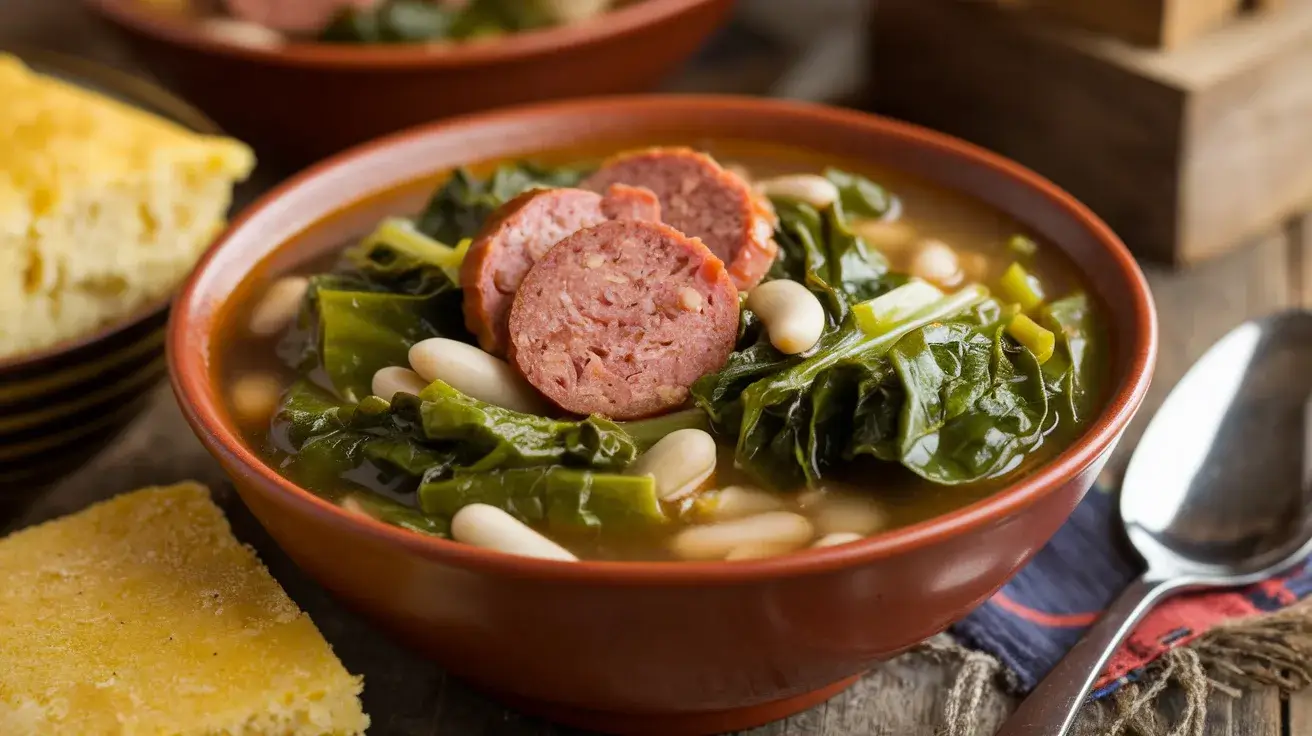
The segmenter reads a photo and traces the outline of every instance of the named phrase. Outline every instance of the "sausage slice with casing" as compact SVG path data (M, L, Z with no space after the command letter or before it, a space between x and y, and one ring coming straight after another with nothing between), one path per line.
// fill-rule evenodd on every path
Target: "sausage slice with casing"
M466 325L487 352L497 355L505 355L508 339L506 325L511 304L521 281L534 263L552 246L577 230L611 220L660 220L659 204L654 194L644 189L625 185L615 185L607 189L603 196L583 189L567 188L531 190L506 202L490 217L474 240L462 264L460 277Z
M742 177L723 168L711 157L687 148L649 148L620 154L608 160L581 184L585 188L600 192L617 183L642 187L653 191L660 200L661 220L689 236L700 238L712 252L724 262L737 288L746 290L758 283L769 271L779 248L772 238L777 219L767 200L757 195Z
M598 414L615 419L634 419L658 414L683 404L695 379L722 368L732 351L739 321L738 294L723 264L704 244L664 224L638 221L611 221L578 231L553 247L534 265L520 285L509 317L510 359L530 383L560 408L575 414Z

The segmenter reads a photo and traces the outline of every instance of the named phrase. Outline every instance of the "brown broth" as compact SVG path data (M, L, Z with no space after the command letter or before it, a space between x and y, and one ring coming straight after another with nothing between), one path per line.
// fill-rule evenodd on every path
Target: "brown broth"
M713 154L723 163L744 166L756 179L786 173L819 172L826 164L864 174L898 196L903 206L899 221L913 232L911 243L927 238L939 239L961 253L978 253L986 263L976 279L992 286L1005 267L1017 258L1005 245L1014 233L1030 234L1013 219L978 202L898 172L823 158L797 149L703 140L696 146ZM228 346L216 364L220 385L232 388L243 374L268 374L285 387L298 377L274 355L278 338L259 338L244 329L260 293L277 278L289 274L312 274L330 270L340 249L364 236L385 214L413 214L440 179L405 185L403 194L387 193L336 214L284 248L254 270L222 324L223 343ZM824 482L822 493L800 491L780 495L781 509L799 512L818 523L826 500L847 503L854 499L872 505L883 518L879 531L902 527L940 516L985 498L1045 463L1069 445L1084 428L1061 425L1016 469L1000 478L959 486L939 486L924 480L894 462L852 462L839 479ZM674 534L691 523L704 520L694 502L666 506L674 522L653 535L604 540L553 538L584 559L649 560L674 559L669 543ZM1050 298L1057 298L1082 287L1073 267L1056 248L1037 239L1040 252L1026 261L1027 268L1041 280ZM247 442L276 469L287 458L270 443L267 418L242 419L234 410L233 417ZM336 503L365 487L413 506L413 494L396 494L369 481L367 468L330 487L311 489ZM732 464L732 446L722 446L722 458L705 489L751 484ZM543 163L595 163L608 152L574 150L533 157ZM906 271L909 249L882 247L894 270ZM475 174L485 175L497 162L471 167ZM1102 377L1096 371L1091 389L1099 399ZM1099 333L1092 336L1100 355L1106 355ZM1094 305L1095 328L1100 307Z

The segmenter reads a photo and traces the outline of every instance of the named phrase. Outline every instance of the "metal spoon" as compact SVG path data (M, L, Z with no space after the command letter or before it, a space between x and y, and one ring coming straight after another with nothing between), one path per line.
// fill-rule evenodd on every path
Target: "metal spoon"
M1085 697L1113 652L1148 610L1164 597L1183 591L1252 584L1286 570L1312 552L1312 338L1312 312L1293 311L1242 324L1216 343L1175 387L1146 430L1129 463L1121 491L1120 513L1130 542L1146 563L1147 572L1131 583L1004 724L998 736L1061 736L1070 728Z

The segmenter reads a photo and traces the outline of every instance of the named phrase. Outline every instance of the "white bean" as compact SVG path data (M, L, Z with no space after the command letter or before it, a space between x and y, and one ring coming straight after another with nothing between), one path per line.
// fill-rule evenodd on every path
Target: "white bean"
M343 498L339 503L341 507L351 513L369 518L373 518L364 508L354 495Z
M858 235L865 239L868 244L879 250L887 252L894 252L902 250L910 246L916 238L916 229L905 221L891 221L883 219L867 218L853 218L850 224L851 229Z
M396 366L390 366L378 370L372 378L371 391L374 396L390 401L396 393L401 392L417 395L429 384L418 374L407 368Z
M795 354L807 351L817 343L824 329L826 319L824 309L818 299L803 285L795 281L780 279L761 283L749 292L746 305L764 324L772 345L785 354Z
M201 31L213 40L224 43L251 48L270 49L281 47L286 39L280 32L259 24L227 18L204 18L200 23Z
M269 286L251 313L248 329L252 334L263 337L273 336L286 328L296 317L309 284L308 278L299 276L289 276L280 279Z
M809 520L798 514L780 511L767 513L736 520L711 525L690 527L678 533L672 541L672 549L680 557L693 560L722 559L735 549L750 544L803 545L813 537L814 529Z
M908 271L913 275L942 287L953 287L961 282L962 274L958 258L954 250L943 242L935 239L926 239L920 243L910 262Z
M864 539L863 535L850 532L839 532L827 534L816 541L810 546L813 548L821 548L841 545L850 543Z
M460 509L451 519L451 535L458 541L474 546L522 556L567 561L577 561L577 557L565 549L529 527L502 509L487 504L470 504Z
M275 377L266 373L250 373L237 378L230 389L230 401L239 421L244 424L255 425L267 422L277 408L283 388Z
M407 355L412 368L425 382L440 380L470 397L511 410L533 414L547 414L547 406L538 393L507 363L474 346L454 340L442 338L430 338L414 344Z
M776 556L797 550L801 546L797 544L755 543L749 543L734 548L723 558L729 561L767 558Z
M676 501L696 491L715 471L717 448L714 438L702 429L689 428L674 431L662 438L632 463L626 472L635 475L651 475L655 479L655 493L662 501Z
M862 535L869 535L887 526L888 518L884 510L874 501L856 497L843 496L827 499L819 505L812 517L819 532L823 535L839 533L854 533Z
M829 208L840 196L837 186L822 176L811 174L794 174L775 177L759 181L756 186L758 192L770 197L800 201L819 209Z
M739 486L730 486L705 494L697 500L698 507L707 516L716 521L725 521L761 513L783 509L786 505L780 496L761 490Z
M614 0L539 0L538 7L546 17L555 23L564 24L577 22L588 19L605 12Z

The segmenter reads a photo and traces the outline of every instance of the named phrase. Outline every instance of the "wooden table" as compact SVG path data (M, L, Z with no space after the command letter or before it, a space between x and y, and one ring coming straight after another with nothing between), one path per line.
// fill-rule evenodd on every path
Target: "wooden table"
M312 616L349 670L366 675L365 705L375 722L369 733L381 736L537 736L576 734L509 711L388 640L364 622L341 609L283 555L236 498L222 472L191 435L166 388L161 388L147 412L111 447L43 497L19 522L18 526L74 511L93 501L141 486L192 478L211 485L240 538L252 544L291 596ZM1312 220L1297 221L1235 253L1178 274L1151 267L1148 272L1160 314L1162 341L1156 378L1145 407L1121 443L1108 471L1119 475L1147 419L1185 370L1213 341L1244 319L1293 306L1312 307ZM928 736L939 732L945 696L958 666L918 651L880 665L848 692L808 712L749 732L755 736ZM90 56L120 66L131 65L111 35L85 15L74 0L0 0L0 43L28 43ZM1283 701L1276 688L1261 688L1234 699L1218 694L1211 699L1207 735L1267 736L1312 734L1312 691ZM992 733L1014 703L996 685L984 694L981 733ZM1095 707L1086 709L1076 732L1088 735L1103 733L1103 714ZM1169 701L1160 716L1166 724L1179 700Z

